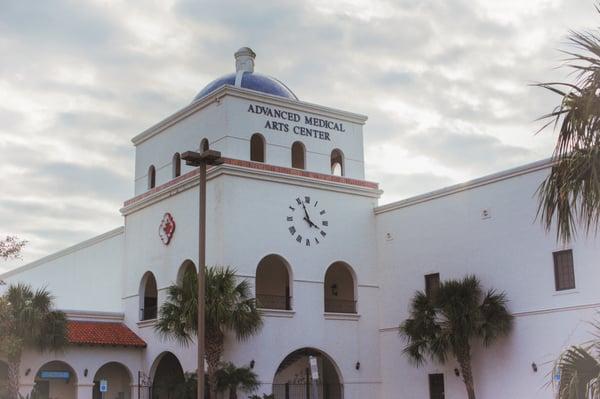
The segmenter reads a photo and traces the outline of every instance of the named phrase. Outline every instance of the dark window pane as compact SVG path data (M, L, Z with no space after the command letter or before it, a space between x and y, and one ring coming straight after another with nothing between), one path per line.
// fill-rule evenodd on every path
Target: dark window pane
M429 385L430 399L444 399L445 394L444 391L444 374L429 374Z
M555 287L557 291L570 289L574 289L575 287L574 269L573 264L572 250L566 250L553 253L554 261Z
M250 157L251 161L260 162L265 162L265 141L263 137L259 134L254 134L251 138L250 147L251 153Z

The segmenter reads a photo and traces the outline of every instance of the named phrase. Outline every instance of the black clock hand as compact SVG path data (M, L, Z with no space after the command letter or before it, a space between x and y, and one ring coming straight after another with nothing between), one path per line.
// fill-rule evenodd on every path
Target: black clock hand
M310 226L313 227L314 227L320 230L320 228L314 223L309 219L305 217L303 219L308 222Z
M306 220L309 224L310 225L314 225L314 224L310 219L310 217L304 204L303 202L302 204L305 215L304 220Z

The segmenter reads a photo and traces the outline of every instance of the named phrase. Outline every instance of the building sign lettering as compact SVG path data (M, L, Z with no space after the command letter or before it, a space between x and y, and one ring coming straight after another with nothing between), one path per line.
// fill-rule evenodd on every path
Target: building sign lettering
M346 132L343 123L312 116L301 115L297 113L293 112L256 104L250 104L247 112L259 115L263 115L272 118L266 121L264 128L267 129L287 133L291 132L298 135L322 140L331 141L330 132L319 129L325 129L338 132Z

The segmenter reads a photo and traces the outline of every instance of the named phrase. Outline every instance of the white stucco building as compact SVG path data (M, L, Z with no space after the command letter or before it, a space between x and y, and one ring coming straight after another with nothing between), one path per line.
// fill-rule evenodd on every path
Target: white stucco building
M546 160L390 204L379 204L380 187L364 178L363 129L367 116L300 101L281 81L254 72L254 52L244 47L236 53L236 72L209 83L191 103L135 137L135 196L123 202L123 226L0 276L7 283L25 282L35 287L46 287L56 296L56 306L69 314L71 344L64 353L26 353L21 363L22 394L29 393L36 382L46 398L97 398L100 379L108 380L108 398L128 398L169 397L161 388L166 371L195 371L195 350L160 338L153 329L157 308L164 302L166 287L179 281L185 268L197 266L198 218L198 172L180 161L180 152L211 148L221 152L226 163L209 169L207 201L207 265L233 265L240 278L251 281L265 320L261 332L242 344L229 339L224 358L239 366L251 364L263 384L257 393L274 393L275 398L306 398L305 384L308 355L319 358L320 398L465 398L465 389L460 376L455 376L456 361L414 368L401 353L404 344L397 327L408 315L410 298L428 282L476 274L484 286L506 291L515 320L514 333L482 352L480 345L474 345L474 373L478 398L552 398L552 389L546 386L553 360L566 345L587 340L594 315L600 305L600 292L597 288L600 240L582 239L563 247L536 222L536 189L549 170ZM0 379L5 378L5 365L0 361ZM175 230L164 226L167 218Z

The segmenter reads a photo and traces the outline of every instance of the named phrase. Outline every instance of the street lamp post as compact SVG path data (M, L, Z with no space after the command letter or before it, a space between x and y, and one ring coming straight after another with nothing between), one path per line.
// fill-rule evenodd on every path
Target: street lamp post
M185 160L187 165L199 167L199 212L198 273L197 277L198 285L198 310L197 343L198 350L197 359L197 399L204 399L205 378L204 373L204 363L205 345L204 341L205 333L205 277L206 255L206 193L207 165L218 165L223 163L220 152L212 150L207 150L201 153L192 151L186 151L181 155L181 159Z

